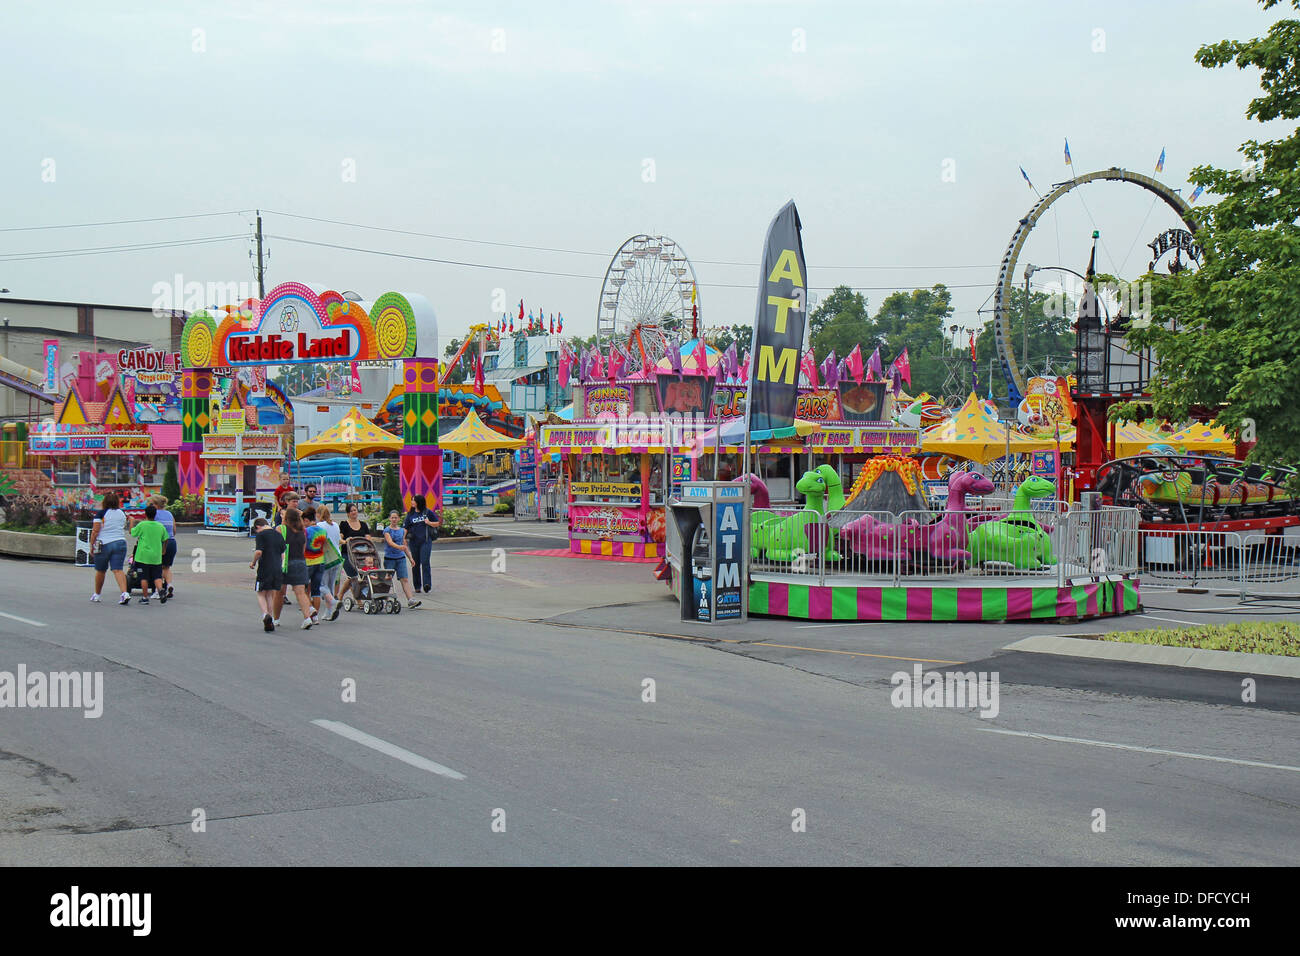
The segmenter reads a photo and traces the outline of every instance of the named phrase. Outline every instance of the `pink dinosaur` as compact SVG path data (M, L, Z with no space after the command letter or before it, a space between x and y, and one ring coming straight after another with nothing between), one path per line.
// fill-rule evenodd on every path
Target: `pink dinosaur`
M972 521L973 516L967 513L965 499L967 494L983 495L992 492L995 486L987 477L977 472L953 472L948 481L949 490L945 512L939 520L920 529L920 549L934 557L952 560L965 560L972 557L966 546L969 526L980 521ZM996 515L978 515L979 520L991 520Z
M968 559L970 554L965 548L970 514L966 511L965 494L983 495L994 491L994 485L987 477L973 472L953 472L949 480L949 492L946 512L938 521L922 526L912 518L901 524L880 521L870 514L851 521L840 530L840 539L848 543L852 550L871 560L882 560L900 556L903 552L918 551L943 559ZM981 516L982 520L990 520L997 515Z

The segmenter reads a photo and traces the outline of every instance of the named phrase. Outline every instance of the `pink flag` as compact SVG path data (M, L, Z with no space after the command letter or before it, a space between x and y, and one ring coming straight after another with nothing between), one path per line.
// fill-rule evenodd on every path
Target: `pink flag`
M801 362L801 370L806 377L810 386L817 388L819 383L815 358L812 348L803 354Z
M859 345L855 345L853 349L845 361L849 372L852 376L857 384L862 384L863 378L863 362Z
M703 338L696 339L696 345L692 352L692 357L696 364L697 371L703 374L708 374L709 370L706 347Z
M747 349L740 364L739 375L739 381L742 383L747 383L749 378L750 352Z
M600 379L603 375L603 369L602 356L598 346L592 346L592 361L590 369L590 377L593 379Z
M557 380L561 389L567 389L568 385L570 365L572 360L572 356L567 344L563 344L561 347L557 373Z
M895 363L895 365L901 377L910 387L912 384L910 365L907 348L905 347Z

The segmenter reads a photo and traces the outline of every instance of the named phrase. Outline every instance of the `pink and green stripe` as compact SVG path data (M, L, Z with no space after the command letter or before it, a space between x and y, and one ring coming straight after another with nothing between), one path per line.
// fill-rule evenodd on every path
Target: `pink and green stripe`
M749 613L814 620L855 621L990 621L1109 616L1141 609L1139 580L1133 578L1068 586L959 588L822 586L762 580L752 582L749 594Z

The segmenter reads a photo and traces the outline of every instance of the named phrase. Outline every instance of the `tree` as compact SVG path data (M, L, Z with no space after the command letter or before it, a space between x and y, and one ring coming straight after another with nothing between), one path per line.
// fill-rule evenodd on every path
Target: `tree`
M868 314L866 297L845 285L840 285L822 301L809 316L809 341L805 347L811 347L819 361L825 357L834 349L838 357L843 358L851 352L855 344L859 345L866 358L877 345L872 323Z
M406 511L400 491L396 467L392 461L384 462L384 471L381 489L382 512L381 520L387 521L387 515L395 511L401 514Z
M911 370L910 394L927 391L938 395L947 376L943 358L947 345L946 330L953 312L950 291L942 284L936 284L933 288L893 293L884 300L875 317L875 344L881 348L882 362L886 368L907 348ZM865 343L862 347L865 359L870 350Z
M1027 355L1024 348L1025 294L1023 288L1011 288L1008 302L1011 347L1022 373L1028 369L1040 375L1049 357L1054 372L1068 376L1074 367L1073 352L1075 345L1074 323L1078 306L1063 293L1052 297L1043 292L1031 291L1029 299L1029 338ZM991 322L984 326L976 340L977 365L981 379L988 375L989 363L993 362L993 391L1005 395L1006 385L997 356L994 328ZM989 383L981 380L982 391L988 392ZM959 342L957 347L969 350L965 342Z
M737 324L729 326L723 326L706 329L704 334L707 341L721 352L725 352L732 344L736 345L738 358L743 356L750 347L753 331L752 325Z
M167 500L170 505L180 498L181 492L178 479L176 459L169 456L161 488L161 493Z
M1153 346L1160 360L1160 376L1150 385L1156 415L1182 421L1198 412L1213 414L1227 429L1241 429L1242 439L1258 438L1251 457L1264 461L1300 462L1300 403L1294 399L1296 371L1300 365L1300 130L1299 125L1284 138L1265 141L1249 140L1238 148L1244 163L1239 171L1200 166L1192 171L1191 181L1222 198L1209 208L1196 209L1196 238L1203 250L1200 268L1166 276L1150 275L1152 311L1150 322L1138 318L1130 338L1139 344ZM1206 69L1235 63L1239 69L1258 67L1263 94L1249 102L1245 116L1262 122L1300 119L1300 20L1281 19L1262 38L1201 46L1195 58ZM1260 0L1264 10L1277 5L1278 0ZM1290 0L1293 8L1300 9L1300 0Z

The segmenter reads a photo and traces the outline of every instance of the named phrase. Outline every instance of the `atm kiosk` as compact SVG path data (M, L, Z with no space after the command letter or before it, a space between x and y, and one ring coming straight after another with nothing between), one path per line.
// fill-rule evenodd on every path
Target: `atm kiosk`
M668 536L669 559L679 595L681 619L701 623L735 623L747 620L748 592L750 497L747 485L733 482L687 482L682 484L681 497L669 505L671 524Z

